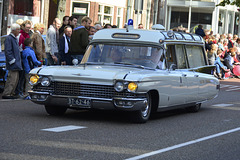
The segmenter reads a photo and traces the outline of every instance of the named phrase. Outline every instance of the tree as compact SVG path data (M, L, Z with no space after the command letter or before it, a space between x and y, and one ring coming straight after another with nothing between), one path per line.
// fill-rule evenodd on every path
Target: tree
M240 7L240 0L224 0L217 5L217 6L221 6L230 5L237 5L235 6Z

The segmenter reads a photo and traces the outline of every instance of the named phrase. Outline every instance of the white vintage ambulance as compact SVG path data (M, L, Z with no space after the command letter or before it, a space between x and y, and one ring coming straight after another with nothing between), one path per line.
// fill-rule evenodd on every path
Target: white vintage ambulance
M32 89L29 93L33 102L44 105L47 113L51 115L63 115L67 109L90 109L113 110L119 110L129 112L130 117L134 122L143 123L148 120L151 113L159 111L164 111L177 108L185 108L189 111L193 112L197 112L204 101L212 99L217 96L219 89L219 82L216 78L209 74L213 66L209 66L205 52L203 39L199 36L186 33L169 31L155 30L139 30L129 27L122 29L104 29L97 32L90 43L80 64L76 64L72 66L50 66L33 69L30 73L30 81L32 85Z

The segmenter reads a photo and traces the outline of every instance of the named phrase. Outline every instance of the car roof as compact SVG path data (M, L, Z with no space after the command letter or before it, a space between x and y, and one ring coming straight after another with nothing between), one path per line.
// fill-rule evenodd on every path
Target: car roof
M93 38L95 40L109 40L113 41L114 40L135 41L147 41L155 43L159 43L159 39L164 38L164 36L160 34L160 32L152 30L142 30L134 29L126 31L126 29L102 29L95 34Z
M128 29L130 30L123 28L125 29L103 29L95 33L94 37L92 42L101 41L103 42L108 41L114 42L115 41L121 41L136 42L134 43L140 42L157 43L157 44L164 42L182 42L187 43L187 42L204 44L203 38L200 36L195 34L191 34L182 32L164 31L160 30L154 30L134 29ZM172 36L169 36L168 32L172 32Z

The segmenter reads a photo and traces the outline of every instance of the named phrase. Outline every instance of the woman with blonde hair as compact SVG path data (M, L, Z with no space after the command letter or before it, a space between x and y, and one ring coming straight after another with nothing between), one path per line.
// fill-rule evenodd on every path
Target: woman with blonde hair
M16 24L19 24L20 25L20 29L22 29L22 25L24 21L23 19L17 19Z
M38 62L39 60L42 64L46 65L47 63L46 59L47 57L46 58L45 47L45 43L43 37L42 39L42 35L44 31L45 26L44 25L40 23L36 23L34 26L34 32L31 37L31 38L33 42L33 46L32 48L34 49Z
M214 63L217 57L217 52L216 54L218 47L218 45L216 44L212 44L211 46L211 50L207 52L208 57L209 65L214 65Z

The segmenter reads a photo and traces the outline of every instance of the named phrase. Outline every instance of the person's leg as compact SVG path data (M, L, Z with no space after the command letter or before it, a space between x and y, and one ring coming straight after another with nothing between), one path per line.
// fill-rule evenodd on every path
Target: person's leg
M58 61L53 63L56 65L60 65L61 63L61 55L59 53L55 53L55 55L58 59Z
M24 95L25 97L29 96L29 95L28 91L31 90L31 86L29 82L29 74L25 74L26 83L25 84L25 94Z
M65 58L66 62L67 65L71 65L72 63L72 59L70 54L65 54Z
M19 71L10 71L12 70L8 71L8 75L4 90L3 95L4 96L11 96L15 94L15 90L18 83L19 75Z
M215 66L216 66L216 72L217 74L220 73L220 67L217 63Z
M216 75L214 75L215 77L221 79L222 75L221 74L221 69L219 65L218 64L214 65L216 66Z
M47 64L48 66L53 65L54 65L54 62L50 53L46 53L47 59Z
M23 95L24 90L25 86L24 88L25 80L25 72L26 71L23 70L19 71L19 78L18 82L15 92L16 95L24 96Z

